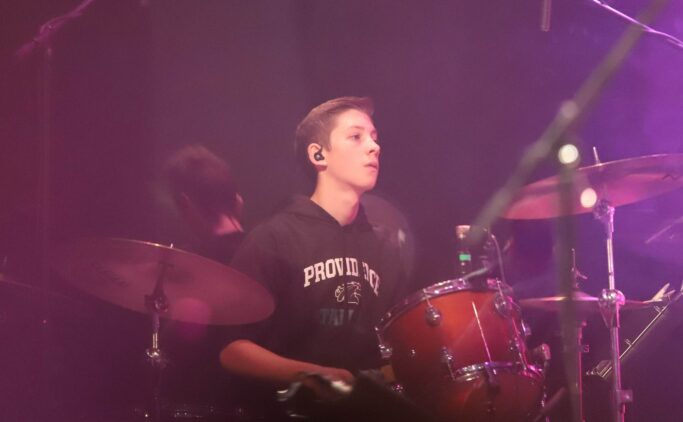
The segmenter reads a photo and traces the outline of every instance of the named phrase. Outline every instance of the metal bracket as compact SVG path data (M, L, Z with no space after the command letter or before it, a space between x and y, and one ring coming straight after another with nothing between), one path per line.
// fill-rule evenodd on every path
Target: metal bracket
M456 381L456 372L454 369L454 365L455 359L451 350L444 346L441 350L441 363L443 363L446 368L448 375L452 381Z
M623 390L619 390L618 399L618 403L619 405L633 402L633 391L631 390L625 390L621 389Z
M429 304L425 311L425 319L428 325L434 327L440 325L442 319L442 315L440 311L435 307Z
M389 345L386 344L382 342L379 343L379 348L380 354L382 359L389 359L392 357L393 353L393 348Z

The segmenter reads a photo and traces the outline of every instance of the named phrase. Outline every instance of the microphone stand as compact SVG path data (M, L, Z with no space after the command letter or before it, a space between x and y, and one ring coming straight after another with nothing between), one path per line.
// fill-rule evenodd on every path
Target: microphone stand
M602 0L591 0L592 2L623 20L642 29L644 33L656 36L662 38L678 49L683 51L683 41L667 33L656 30L638 20L633 18L609 5Z
M52 39L66 24L79 18L96 0L85 0L71 11L63 15L58 16L49 20L40 27L37 34L29 41L22 46L15 54L15 61L19 62L25 60L32 54L34 50L41 47L47 52L51 50Z
M53 38L66 24L80 17L95 0L85 0L72 11L54 18L41 25L38 32L32 39L17 50L14 56L14 64L18 64L33 55L34 51L40 49L42 53L41 62L41 69L38 78L36 91L40 109L38 113L38 126L40 131L38 147L39 166L38 170L37 209L36 217L37 239L39 250L39 262L41 285L44 291L49 290L50 236L49 230L50 218L50 164L51 148L52 84L53 46ZM49 296L45 294L44 298L45 320L49 320ZM44 323L43 340L45 345L49 344L49 325ZM43 355L43 365L47 366L50 354L46 345ZM48 391L43 391L46 397L50 395ZM42 387L47 387L47 381Z
M53 39L66 24L79 18L95 0L85 0L71 11L63 15L53 18L41 25L36 35L15 52L15 64L27 59L38 49L42 49L42 70L40 74L37 88L40 107L39 118L40 138L40 171L38 196L38 205L40 210L38 214L38 225L40 230L43 264L43 287L47 287L47 249L49 242L48 232L49 214L49 184L51 141L52 87Z

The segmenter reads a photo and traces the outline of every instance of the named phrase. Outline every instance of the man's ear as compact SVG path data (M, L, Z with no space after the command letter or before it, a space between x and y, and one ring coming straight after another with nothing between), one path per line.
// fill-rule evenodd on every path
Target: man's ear
M323 147L319 144L315 143L310 143L307 148L307 152L309 160L315 167L322 166L328 165L327 164L323 151Z

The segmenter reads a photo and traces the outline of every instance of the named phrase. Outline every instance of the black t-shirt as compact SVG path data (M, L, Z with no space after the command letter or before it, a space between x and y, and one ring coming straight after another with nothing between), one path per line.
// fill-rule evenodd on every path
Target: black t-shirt
M231 266L262 283L269 289L275 298L276 308L272 316L252 330L251 340L276 353L286 357L355 371L379 367L381 363L374 327L387 310L407 293L406 282L396 247L368 222L362 209L352 224L343 227L328 213L308 198L296 197L286 209L255 229L249 234L232 260Z

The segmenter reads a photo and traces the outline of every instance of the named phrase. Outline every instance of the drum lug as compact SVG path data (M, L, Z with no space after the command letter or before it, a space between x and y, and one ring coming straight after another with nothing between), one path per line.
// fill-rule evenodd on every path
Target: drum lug
M523 349L522 345L522 341L520 338L516 337L509 341L509 350L514 353L521 355Z
M399 395L403 395L405 392L403 385L397 382L393 382L395 383L391 383L390 387L393 392L399 394Z
M441 348L441 362L445 365L447 372L448 370L448 375L452 381L456 381L456 372L454 368L455 359L451 350L445 346Z
M528 323L526 323L523 319L521 322L521 333L524 338L524 339L528 339L531 335L532 334L532 330Z
M442 316L441 312L435 306L429 305L425 311L425 317L427 324L433 327L440 325L441 320Z
M519 358L520 363L521 363L525 370L528 369L528 365L526 361L525 350L525 344L523 340L518 336L517 336L511 340L510 339L509 346L509 350L513 353L517 354Z
M391 358L393 354L393 349L385 340L384 334L382 330L375 326L375 331L377 336L378 346L380 353L381 358L386 360Z
M393 353L393 348L390 346L384 343L380 343L379 346L380 354L383 360L384 359L389 359L392 357Z
M547 372L551 358L551 353L550 348L547 344L543 343L535 348L531 351L531 358L536 367L540 369L542 374L547 374Z
M502 317L506 318L510 318L512 316L513 308L512 300L508 297L499 293L496 293L494 301L494 305L496 310Z

